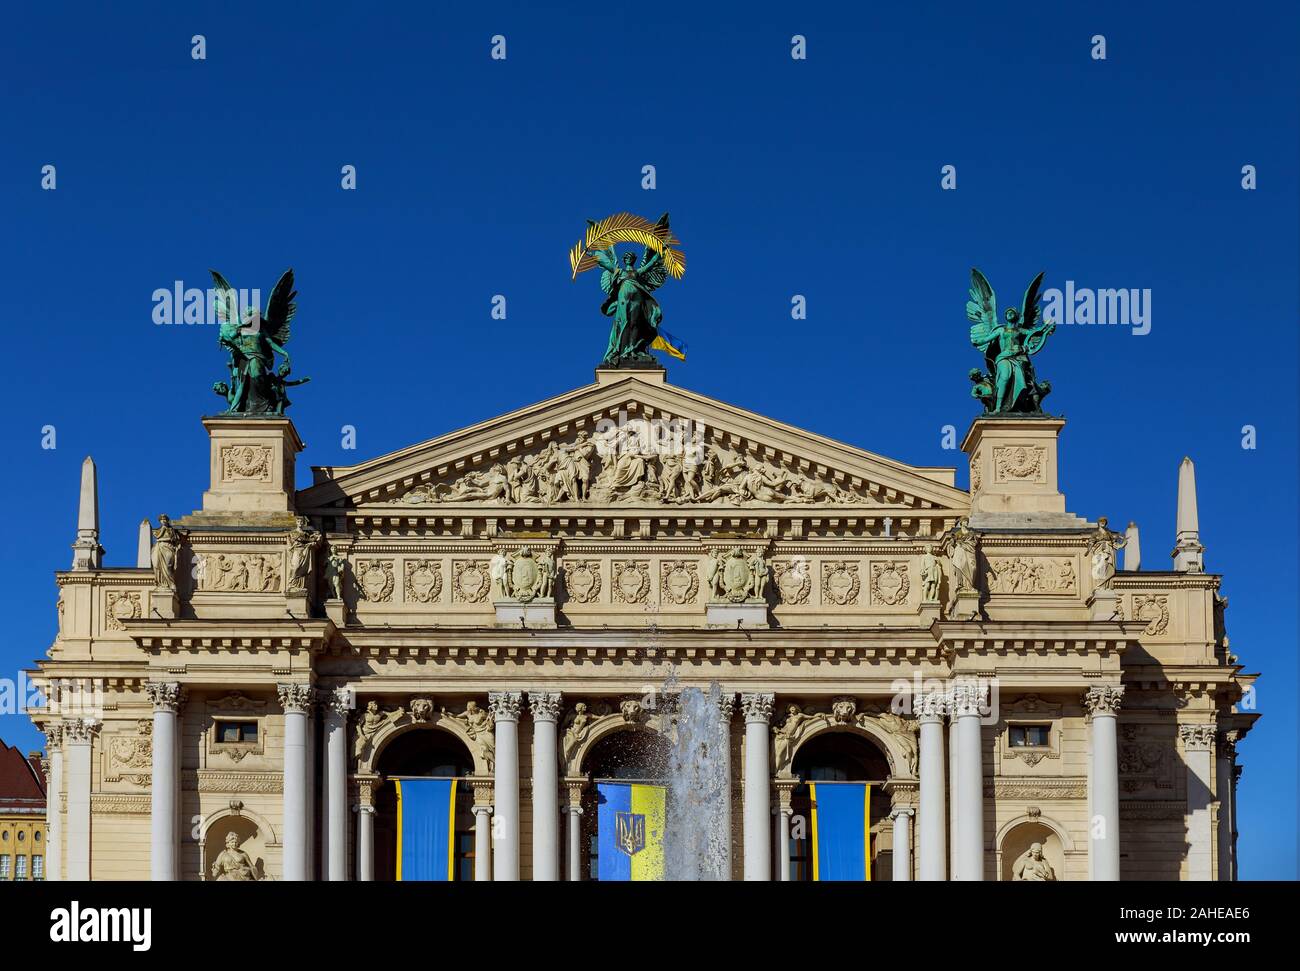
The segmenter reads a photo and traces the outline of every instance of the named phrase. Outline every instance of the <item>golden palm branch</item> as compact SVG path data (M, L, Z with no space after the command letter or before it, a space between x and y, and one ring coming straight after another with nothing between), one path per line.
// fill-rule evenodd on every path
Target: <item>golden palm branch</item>
M666 225L651 222L632 213L622 212L590 224L583 240L575 244L570 253L570 260L573 277L597 266L594 253L620 242L640 244L659 253L669 274L679 280L685 272L685 255L672 247L681 243Z

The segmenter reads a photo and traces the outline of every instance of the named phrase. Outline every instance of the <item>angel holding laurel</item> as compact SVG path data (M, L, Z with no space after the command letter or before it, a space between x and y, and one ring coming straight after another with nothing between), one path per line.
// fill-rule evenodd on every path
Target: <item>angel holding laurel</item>
M1042 414L1041 400L1052 390L1050 383L1037 381L1031 357L1041 350L1056 325L1044 320L1039 304L1043 273L1038 274L1027 289L1021 311L1012 306L1006 309L1003 322L998 320L996 297L986 277L977 269L972 269L967 314L971 323L970 334L971 344L984 353L987 373L972 368L970 377L975 386L971 393L983 403L988 414Z
M613 319L602 366L616 367L621 365L655 363L649 349L663 350L680 359L686 357L677 342L661 330L662 312L653 294L670 275L679 279L685 268L685 257L672 246L681 244L670 232L667 212L655 224L629 213L620 213L599 222L589 220L585 241L575 245L570 255L573 275L599 266L602 270L599 284L607 296L601 308L601 313ZM634 252L618 254L615 242L641 243L644 248L639 264Z

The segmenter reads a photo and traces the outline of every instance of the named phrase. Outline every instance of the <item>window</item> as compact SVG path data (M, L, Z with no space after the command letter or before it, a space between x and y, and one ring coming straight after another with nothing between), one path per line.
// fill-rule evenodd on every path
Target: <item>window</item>
M15 880L27 880L27 868L28 858L25 856L17 856L16 863Z
M1050 743L1050 724L1022 724L1009 726L1009 743L1012 748L1035 747L1048 747Z
M42 841L43 835L39 830L34 834L34 841L38 843Z
M19 831L17 834L17 838L19 842L24 842L26 838L26 831Z
M0 855L0 880L6 880L10 879L11 865L11 857L7 855Z
M216 725L217 737L217 742L222 744L239 743L256 743L258 735L257 721L218 721Z
M44 880L43 856L39 855L32 856L32 871L33 879L38 880Z

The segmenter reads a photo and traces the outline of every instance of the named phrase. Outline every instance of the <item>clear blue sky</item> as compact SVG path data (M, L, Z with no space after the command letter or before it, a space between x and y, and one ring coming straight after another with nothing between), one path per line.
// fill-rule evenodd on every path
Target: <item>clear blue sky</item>
M1261 723L1240 749L1243 876L1296 876L1297 153L1298 17L1294 5L1090 4L521 4L50 4L11 5L0 42L0 245L8 355L3 423L6 625L0 668L11 679L49 646L55 627L53 571L70 565L79 463L90 452L98 461L107 563L131 564L140 517L194 510L207 481L207 443L198 417L220 407L209 385L225 375L213 328L153 325L151 294L177 280L205 288L207 267L265 293L290 264L302 290L293 343L296 371L314 380L293 395L308 466L367 458L589 382L608 335L594 274L571 283L565 254L589 218L628 208L651 218L668 209L690 260L687 277L662 291L666 328L690 343L689 363L671 366L670 381L910 463L965 465L941 440L945 424L963 431L976 411L965 372L980 361L968 344L964 305L969 266L982 266L1005 304L1042 268L1050 286L1150 288L1152 329L1061 327L1037 362L1054 412L1070 418L1062 443L1062 483L1072 512L1140 523L1147 565L1169 567L1178 462L1195 458L1207 568L1225 575L1231 645L1260 680ZM0 716L0 737L26 748L39 740L23 716ZM940 191L942 165L957 166L957 191ZM492 295L507 296L508 319L490 320ZM491 35L506 35L506 61L489 58ZM807 60L791 60L791 35L807 36ZM791 321L792 295L807 297L807 321ZM357 427L357 452L341 449L341 426ZM1240 188L1244 164L1258 167L1258 190ZM57 190L40 189L44 164L57 166ZM339 188L345 164L357 166L358 189ZM207 60L191 59L192 35L206 36ZM1107 60L1090 57L1092 35L1106 36ZM640 188L645 164L657 166L657 189ZM57 428L57 449L40 448L45 425ZM1240 446L1246 424L1257 427L1258 448Z

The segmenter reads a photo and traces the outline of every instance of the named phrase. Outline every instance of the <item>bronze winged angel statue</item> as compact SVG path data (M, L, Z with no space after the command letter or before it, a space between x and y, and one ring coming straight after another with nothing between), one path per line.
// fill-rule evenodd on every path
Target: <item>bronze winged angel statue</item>
M287 269L273 288L265 312L256 306L247 308L241 314L236 292L219 272L211 270L217 294L216 306L219 323L219 345L228 352L229 381L216 382L212 389L227 400L226 414L258 414L283 415L290 402L285 392L286 387L303 384L311 379L289 380L291 362L286 347L290 337L290 325L296 311L293 269ZM274 363L277 353L284 359L277 369Z
M602 365L611 367L657 363L649 352L652 348L664 351L680 359L685 359L683 346L661 329L662 311L653 293L671 276L679 277L684 273L685 257L672 247L681 243L670 233L668 212L653 223L629 213L620 213L599 222L589 219L585 241L575 245L570 255L574 275L597 266L601 268L600 285L606 296L600 312L613 319ZM639 262L634 252L618 253L615 242L639 242L644 246Z
M969 378L975 383L971 394L984 404L986 414L1042 414L1042 400L1051 390L1050 383L1037 381L1031 357L1040 351L1055 328L1054 324L1044 320L1039 303L1043 273L1037 275L1027 289L1021 311L1009 306L999 322L994 290L979 269L973 267L967 309L972 345L984 353L987 372L972 368Z

